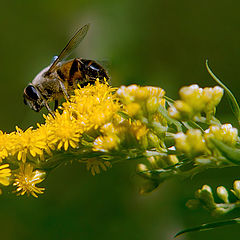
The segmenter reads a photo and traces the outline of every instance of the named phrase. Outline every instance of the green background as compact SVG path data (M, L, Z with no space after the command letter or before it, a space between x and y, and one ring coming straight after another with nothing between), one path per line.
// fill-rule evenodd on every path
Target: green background
M22 99L23 89L43 67L49 65L53 56L58 54L75 31L84 24L91 23L90 31L85 39L73 55L91 59L110 61L109 71L112 78L112 85L117 86L124 84L156 85L165 89L170 97L177 98L178 89L182 86L197 82L202 87L215 85L208 74L204 65L207 58L214 72L231 88L238 100L239 93L240 23L240 2L236 0L189 1L159 0L138 1L134 0L110 1L106 0L100 1L55 0L51 1L1 1L0 26L1 77L0 84L0 104L1 108L0 127L3 131L13 131L16 125L24 129L43 121L41 113L35 113L24 105ZM203 210L191 211L185 207L186 201L194 195L194 191L204 184L209 183L214 187L224 184L230 188L234 180L239 177L239 169L230 169L209 170L190 179L169 181L165 183L154 193L144 196L138 195L138 179L134 173L136 162L125 163L115 165L108 171L94 177L81 165L76 163L62 167L54 171L42 185L47 188L45 194L36 199L32 197L17 197L10 192L5 192L0 198L0 238L5 240L48 239L68 240L75 239L144 239L163 240L171 239L176 232L185 228L216 220ZM178 239L237 239L240 233L239 225L206 232L188 234ZM233 121L231 111L225 99L217 110L222 122ZM225 217L240 216L238 210Z

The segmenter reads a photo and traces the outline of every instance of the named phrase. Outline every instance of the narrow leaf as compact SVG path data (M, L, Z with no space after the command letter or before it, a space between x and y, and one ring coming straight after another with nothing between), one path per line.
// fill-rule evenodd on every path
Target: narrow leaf
M215 146L221 153L221 154L231 162L235 164L240 165L240 149L230 147L222 142L216 139L211 139L211 141Z
M230 105L235 116L238 121L239 125L240 123L240 109L236 99L232 93L221 81L212 71L208 65L208 60L206 60L206 67L208 72L215 81L225 90L228 96L228 97L230 104Z
M167 110L162 106L160 105L158 109L159 113L161 113L165 119L166 119L169 124L172 124L176 126L178 132L181 132L182 131L182 127L179 121L176 120L171 118L172 117L169 117Z
M183 230L179 232L175 235L175 238L183 234L191 232L201 231L205 231L217 228L217 227L221 227L229 225L238 224L240 223L240 218L236 218L234 219L233 219L222 221L211 223L203 224L199 226Z

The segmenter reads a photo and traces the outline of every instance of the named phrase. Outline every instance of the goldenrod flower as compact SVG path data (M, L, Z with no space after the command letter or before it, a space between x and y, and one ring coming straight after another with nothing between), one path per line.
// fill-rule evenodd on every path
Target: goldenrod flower
M8 186L10 182L9 178L11 175L11 169L9 168L9 164L2 164L4 165L0 165L0 184L5 185L3 186Z
M63 104L63 109L72 113L72 114L76 119L76 123L81 131L87 131L91 129L96 129L103 125L111 120L114 114L120 109L120 105L117 100L116 96L113 95L114 88L109 87L107 84L101 84L98 80L94 86L90 85L86 87L74 90L75 95L71 97L70 101Z
M196 129L190 129L185 134L181 132L176 134L174 138L176 143L175 145L177 150L185 153L192 154L196 154L205 153L207 150L206 146L205 141L200 130Z
M9 134L3 133L1 130L0 133L0 162L2 162L2 160L6 158L11 152L13 145L13 137L12 139L13 134Z
M131 102L145 101L147 99L152 96L159 98L163 98L165 94L165 92L163 89L155 87L145 86L147 87L142 87L135 85L131 85L127 87L125 86L120 87L117 91L118 96L120 97L125 104L127 104Z
M93 144L94 146L93 150L95 151L99 151L106 152L113 150L117 150L118 146L120 142L120 139L115 135L111 135L107 136L100 136L97 138L95 140Z
M76 123L76 119L68 112L67 111L63 111L61 115L58 111L53 119L52 115L48 115L46 119L46 123L47 127L49 127L50 131L49 136L52 140L50 143L54 143L58 146L57 147L58 150L62 148L63 147L65 151L67 151L70 145L72 148L76 148L78 145L79 140L80 136L80 130L77 125Z
M44 139L44 144L45 146L43 148L48 155L52 155L52 151L55 150L55 137L52 133L51 128L49 125L50 124L37 124L38 127L37 132L40 135L38 136L42 136L43 141ZM44 160L44 154L43 154L39 157L42 157Z
M130 131L132 132L133 136L135 136L137 140L140 140L144 135L145 137L148 131L149 131L145 125L143 124L138 120L133 122L130 125Z
M25 132L21 129L18 127L16 127L17 131L14 137L15 142L15 146L14 150L17 154L17 159L26 162L27 154L30 153L32 157L36 157L36 155L42 155L45 144L44 140L41 135L39 135L37 130L32 130L32 127L28 128Z
M107 171L107 168L111 167L111 163L108 161L103 161L99 160L96 158L91 158L87 160L87 170L90 170L93 176L95 176L95 175L100 173L100 169L105 170L103 171Z
M216 107L219 103L223 95L223 90L220 86L216 86L213 88L201 88L196 84L193 85L187 86L181 88L179 92L179 93L181 100L175 101L173 105L173 106L168 109L169 115L173 118L180 120L187 120L191 119L195 116L199 115L204 112L208 121L214 113Z
M19 192L19 195L24 195L26 192L28 195L30 194L35 197L37 198L38 197L37 194L42 194L45 189L46 188L40 188L34 185L41 183L44 179L45 175L45 172L38 170L33 171L33 167L31 164L27 163L23 164L21 164L20 167L15 175L15 181L13 185L16 186L17 186L16 192Z
M204 136L206 140L213 138L221 141L230 146L234 146L236 144L238 136L238 130L235 128L230 124L224 124L220 126L214 125L212 125L205 131ZM212 148L214 146L208 141L208 146Z
M185 87L182 87L179 91L180 98L190 106L197 112L201 112L204 108L204 102L202 102L202 97L203 89L201 88L196 84L188 86Z

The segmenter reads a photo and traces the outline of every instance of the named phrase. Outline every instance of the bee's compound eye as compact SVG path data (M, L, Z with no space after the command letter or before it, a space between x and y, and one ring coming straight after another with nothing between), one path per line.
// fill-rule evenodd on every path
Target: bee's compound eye
M25 88L25 92L28 97L34 100L38 100L39 98L38 93L37 95L37 91L35 87L31 85L29 85Z

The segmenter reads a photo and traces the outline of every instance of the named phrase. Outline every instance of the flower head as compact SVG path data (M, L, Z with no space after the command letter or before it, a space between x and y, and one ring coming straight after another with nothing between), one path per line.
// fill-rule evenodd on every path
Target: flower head
M57 145L57 149L59 150L63 147L65 151L67 151L70 145L72 148L76 148L78 145L79 140L81 132L76 123L76 119L67 111L63 111L62 115L58 112L56 112L56 114L54 118L50 115L47 116L46 120L46 124L49 128L50 129L49 138L51 138L51 143L55 143Z
M103 171L107 171L107 168L111 167L111 163L108 161L103 161L96 158L91 158L87 160L87 170L90 170L93 176L95 176L95 175L100 173L100 169L105 170Z
M209 147L213 147L209 140L209 139L214 138L221 141L230 146L234 146L236 144L238 136L238 130L235 128L230 124L224 124L220 126L214 125L212 125L205 131L204 136L208 143Z
M26 192L28 195L30 194L35 197L37 198L38 197L37 194L42 194L45 189L46 188L40 188L34 185L41 183L44 179L45 175L45 172L37 170L33 171L33 167L31 164L27 163L25 164L21 164L20 167L15 175L15 181L13 185L16 186L17 186L16 192L19 192L19 195L24 195Z
M196 116L200 115L201 113L205 113L206 116L208 120L210 119L215 112L215 108L219 103L223 95L223 90L220 86L216 86L212 88L201 88L196 84L194 84L194 85L182 87L179 92L179 93L181 100L175 101L175 103L168 110L170 116L176 119L181 120L187 120L191 119Z
M175 136L176 148L177 150L188 154L196 154L205 153L207 150L206 146L205 141L200 130L196 129L190 129L185 134L181 132L176 134Z
M45 144L44 140L41 135L39 135L37 130L33 130L32 127L29 128L25 131L17 127L16 126L17 131L15 134L14 138L16 145L15 143L15 148L14 150L17 154L17 159L26 162L27 155L29 152L32 157L36 157L36 155L42 155Z
M8 186L10 182L9 179L9 178L11 175L11 169L9 168L9 164L2 164L4 165L0 165L0 184L5 185L3 186Z

